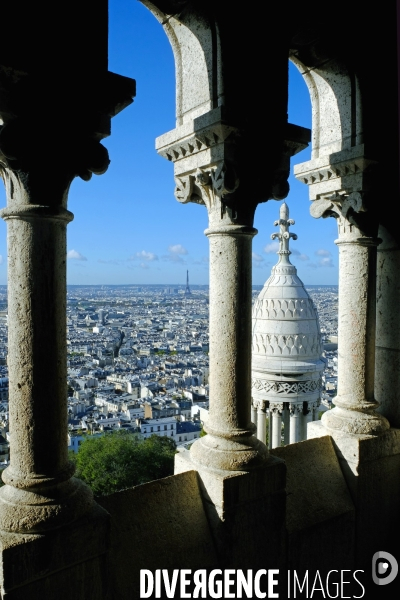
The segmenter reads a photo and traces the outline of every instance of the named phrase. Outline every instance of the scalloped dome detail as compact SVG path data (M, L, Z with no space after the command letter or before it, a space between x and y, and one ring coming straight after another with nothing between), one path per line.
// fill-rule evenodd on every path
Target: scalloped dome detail
M322 339L316 307L297 274L297 269L289 260L290 253L289 242L291 238L297 240L297 235L289 231L289 227L295 223L289 217L289 210L285 202L280 206L280 219L274 223L280 227L280 231L271 235L272 239L279 238L278 260L253 306L253 329L252 342L253 378L258 376L263 372L272 379L279 369L279 374L291 373L295 376L320 372L324 367Z

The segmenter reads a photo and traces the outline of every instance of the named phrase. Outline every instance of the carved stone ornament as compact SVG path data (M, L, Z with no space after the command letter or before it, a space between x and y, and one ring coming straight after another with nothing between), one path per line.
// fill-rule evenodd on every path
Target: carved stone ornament
M281 415L283 410L284 410L284 404L282 403L276 404L278 403L270 403L270 405L269 410L270 414L277 414Z
M317 316L313 301L309 298L286 299L284 298L264 298L262 299L257 299L254 305L253 314L255 318L274 319L284 320L287 319L292 320L293 318L304 319L315 319Z
M280 218L274 222L274 225L280 227L279 233L271 233L271 239L273 240L277 238L279 241L279 248L278 255L286 254L290 254L289 247L289 242L290 238L297 240L297 234L288 231L290 226L295 224L295 221L293 219L289 219L289 211L288 207L286 203L282 203L280 210Z
M186 136L174 143L159 147L157 150L159 154L171 162L175 163L195 155L208 149L212 149L219 145L224 143L227 139L234 136L236 128L220 123L214 123L209 126L201 129L201 130Z
M377 245L382 241L377 238L377 220L374 216L373 212L368 210L366 202L366 194L359 191L355 191L348 194L344 193L335 193L329 196L325 196L313 201L310 208L310 213L315 218L334 216L337 220L339 236L344 235L348 238L352 238L359 243Z
M316 400L318 401L311 402L307 402L307 407L309 412L316 409L320 406L320 399Z
M257 333L253 334L252 351L257 354L264 354L270 356L297 356L301 357L312 356L318 354L322 354L322 349L320 336L318 332L317 333L307 334L280 335L270 334L261 334Z
M344 194L335 193L330 196L313 201L310 208L310 212L313 217L316 218L331 216L338 218L342 217L351 221L352 217L352 213L366 212L366 208L363 202L363 197L361 193L356 191L349 194L348 195Z
M214 190L217 196L224 199L224 196L231 194L235 192L239 185L239 179L233 166L223 162L216 169L211 171L210 173Z
M252 379L252 388L258 391L272 392L278 394L291 394L295 395L311 393L322 389L322 380L320 377L319 379L296 382L281 382L258 379Z
M270 403L264 400L253 400L253 404L254 408L259 410L260 411L265 412L268 408L269 404Z
M26 75L0 70L0 165L17 173L24 185L32 194L38 186L38 194L43 194L42 172L45 164L47 187L51 189L53 183L61 180L60 187L68 185L76 175L87 181L94 174L104 174L110 163L107 149L99 142L110 134L110 118L134 101L135 92L135 81L109 72L102 75L87 73L84 78L77 78L67 91L66 83L54 76L49 87L49 81L37 75ZM43 113L44 97L52 107ZM37 199L37 204L45 204L43 197Z
M175 178L176 187L175 188L175 197L179 202L183 203L187 203L191 201L192 194L193 190L193 183L194 177L191 175L184 176Z
M368 183L371 171L377 165L376 161L365 157L366 148L361 144L332 154L323 156L294 166L295 178L309 186L310 195L310 199L315 200L332 193L349 193L354 191L367 190L369 183Z
M239 180L233 167L225 162L221 162L218 166L208 169L197 169L195 173L175 177L176 186L175 189L175 196L178 201L182 203L193 202L206 205L207 209L210 210L215 200L215 196L223 200L224 196L231 194L239 187Z

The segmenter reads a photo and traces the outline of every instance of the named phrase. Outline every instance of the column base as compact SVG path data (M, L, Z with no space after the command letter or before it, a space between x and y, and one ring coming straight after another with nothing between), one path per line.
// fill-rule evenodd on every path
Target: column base
M205 510L217 551L219 562L222 568L283 568L285 544L285 520L286 498L285 488L286 476L286 466L282 460L271 456L258 468L251 471L226 471L200 466L191 458L191 452L179 452L175 458L175 474L193 470L197 470Z
M59 528L78 519L90 510L93 505L93 494L89 487L78 479L73 478L53 486L43 486L43 489L37 488L31 491L7 485L3 486L0 490L0 530L22 534L27 533L39 533Z
M210 469L228 471L244 471L256 469L262 466L269 460L268 448L254 436L222 438L209 433L195 442L192 446L190 452L192 462L200 468L204 467Z
M336 406L332 410L325 412L322 418L322 425L326 428L327 432L333 435L334 432L355 435L379 435L390 429L390 425L388 420L373 409L370 411L359 411L347 409Z
M356 564L369 566L374 553L381 549L391 552L397 541L393 535L400 525L400 517L398 509L400 502L400 489L398 483L398 475L400 471L400 429L390 429L380 435L356 435L343 432L329 432L319 420L308 425L308 438L312 438L331 435L341 468L356 508L357 533L356 544Z

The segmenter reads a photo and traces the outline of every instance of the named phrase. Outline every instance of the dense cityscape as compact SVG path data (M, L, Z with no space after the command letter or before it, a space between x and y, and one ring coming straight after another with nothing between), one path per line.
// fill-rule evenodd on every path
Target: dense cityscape
M208 410L209 390L208 286L162 286L158 285L128 286L107 286L68 286L67 303L68 424L68 439L70 449L76 452L87 435L102 436L105 432L122 429L138 434L145 439L154 434L171 437L179 448L188 447L199 435ZM322 408L330 406L337 387L337 312L338 286L305 286L318 311L326 361L323 379ZM0 461L6 466L9 456L7 342L7 309L6 286L0 286ZM260 292L262 286L254 286L253 301Z

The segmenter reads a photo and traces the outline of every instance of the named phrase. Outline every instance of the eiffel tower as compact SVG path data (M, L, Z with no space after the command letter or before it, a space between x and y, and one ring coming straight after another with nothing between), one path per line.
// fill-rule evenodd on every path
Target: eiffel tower
M186 282L185 297L187 297L191 296L191 293L189 285L189 272L187 269L187 278Z

